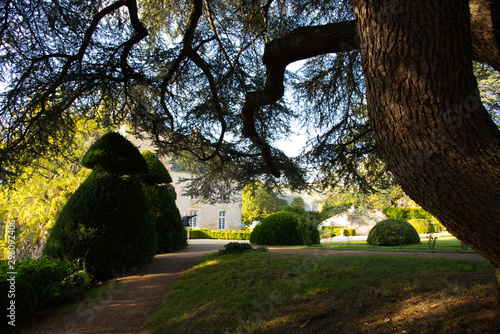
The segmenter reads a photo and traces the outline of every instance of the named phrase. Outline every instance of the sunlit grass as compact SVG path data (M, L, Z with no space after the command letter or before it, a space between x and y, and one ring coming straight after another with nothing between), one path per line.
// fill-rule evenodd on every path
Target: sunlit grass
M395 308L402 311L405 302L414 300L419 305L437 303L441 305L438 314L443 315L442 303L450 303L447 296L482 291L482 295L491 293L493 287L487 284L493 281L494 268L484 260L455 260L414 258L410 257L354 256L346 257L327 255L287 255L267 253L249 253L236 255L226 255L204 263L186 272L174 286L161 308L149 322L149 333L193 333L193 329L200 333L284 333L300 331L304 333L320 333L322 328L329 334L334 327L337 333L370 332L366 321L376 322L381 311L394 312ZM398 320L402 326L410 326L408 318L419 309L409 307L403 310L407 315Z
M317 248L348 250L393 251L406 251L429 252L442 252L465 253L475 253L471 248L463 249L460 241L448 233L442 233L438 234L434 234L437 238L434 244L434 248L430 249L427 235L421 235L421 240L420 244L396 246L374 246L370 245L364 240L354 240L345 237L341 238L333 238L324 240L320 245L315 245L310 247Z

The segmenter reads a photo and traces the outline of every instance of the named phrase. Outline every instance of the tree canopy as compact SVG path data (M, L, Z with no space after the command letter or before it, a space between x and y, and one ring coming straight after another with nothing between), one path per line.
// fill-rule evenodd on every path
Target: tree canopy
M270 1L231 1L222 3L197 0L183 2L144 0L95 1L85 2L70 0L48 3L23 1L5 1L2 20L0 66L3 91L0 98L1 141L0 152L0 176L5 181L12 179L35 157L55 145L64 146L75 129L74 116L83 116L98 119L106 124L130 121L139 132L148 134L160 148L160 153L189 155L203 161L212 160L209 169L219 176L230 175L244 183L269 176L268 171L294 185L304 184L305 168L313 166L321 169L318 178L332 185L340 180L371 188L374 181L386 178L363 102L365 88L362 73L352 5L348 0ZM299 159L289 159L272 143L291 135L293 122L304 125L303 132L313 127L307 152ZM299 72L285 73L285 67L295 60L308 60ZM478 48L476 58L497 67L495 58ZM486 8L489 2L473 0L470 8ZM284 82L291 90L284 99ZM486 24L479 18L472 22ZM473 12L473 19L480 14Z

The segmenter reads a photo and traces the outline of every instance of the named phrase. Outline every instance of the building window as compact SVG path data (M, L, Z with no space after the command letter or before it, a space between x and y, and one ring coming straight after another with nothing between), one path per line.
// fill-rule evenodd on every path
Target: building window
M226 212L224 211L220 211L219 214L219 221L218 219L219 225L219 229L223 229L222 230L226 228Z
M190 226L193 228L197 228L198 226L197 222L198 220L198 216L191 218L190 221ZM190 216L193 215L198 215L198 211L190 211Z

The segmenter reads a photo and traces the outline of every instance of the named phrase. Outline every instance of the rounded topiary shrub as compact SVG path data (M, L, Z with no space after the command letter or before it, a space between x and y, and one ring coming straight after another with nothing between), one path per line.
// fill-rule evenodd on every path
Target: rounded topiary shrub
M87 270L99 280L113 278L115 272L122 273L123 268L128 269L139 266L150 261L156 253L156 237L149 206L146 200L141 183L136 179L128 178L115 174L93 171L74 193L63 208L51 232L44 250L45 255L64 259L75 260L82 258L86 261Z
M432 223L424 219L411 219L407 221L416 229L417 233L421 234L434 233L434 229Z
M305 218L289 212L281 212L279 213L272 214L262 220L253 230L250 236L250 242L253 243L263 245L292 245L315 244L320 243L319 231L315 228L314 224L309 223Z
M414 227L405 221L397 219L388 219L377 223L370 231L367 240L367 244L378 246L397 246L409 244L415 244L420 243L420 237Z
M90 147L82 158L82 165L90 169L100 169L112 173L124 175L131 175L147 173L148 169L147 164L137 148L127 139L118 133L114 132L108 132L102 136L94 143Z

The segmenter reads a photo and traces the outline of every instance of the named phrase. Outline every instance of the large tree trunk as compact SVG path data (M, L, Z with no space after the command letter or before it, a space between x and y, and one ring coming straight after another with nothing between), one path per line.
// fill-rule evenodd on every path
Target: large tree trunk
M381 1L377 0L354 0L354 6L364 72L366 80L369 115L376 133L378 144L392 173L407 194L433 214L456 236L490 261L496 268L500 267L500 133L481 103L476 81L472 69L472 53L468 2L464 0Z

